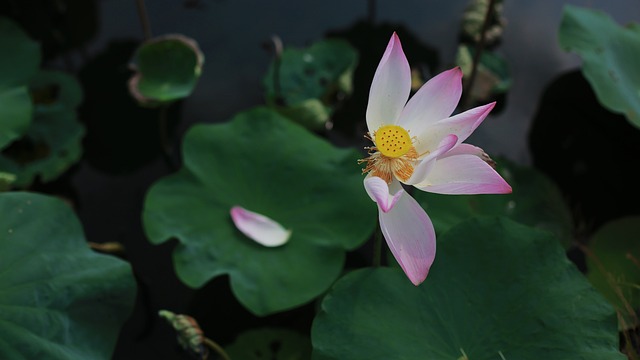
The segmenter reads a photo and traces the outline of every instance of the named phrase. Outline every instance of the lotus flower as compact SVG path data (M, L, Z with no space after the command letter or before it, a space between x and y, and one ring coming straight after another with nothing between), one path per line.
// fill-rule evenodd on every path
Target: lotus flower
M510 193L512 189L506 181L493 169L491 160L482 149L463 142L480 124L494 107L495 102L451 116L458 104L462 91L462 71L457 67L441 73L428 81L408 100L411 88L411 71L398 36L394 32L378 66L371 85L366 117L368 132L366 136L374 145L368 148L369 156L359 162L367 164L362 173L367 173L364 183L367 193L378 206L380 227L389 248L411 282L416 286L424 281L435 258L436 246L435 232L431 220L419 204L405 191L400 183L413 186L422 191L444 194L495 194Z

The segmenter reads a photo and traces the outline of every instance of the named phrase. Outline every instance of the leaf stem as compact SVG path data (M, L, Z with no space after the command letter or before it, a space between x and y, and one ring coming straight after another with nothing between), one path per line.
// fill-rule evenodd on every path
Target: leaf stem
M144 0L136 0L137 8L140 21L141 24L143 29L144 35L144 39L147 40L151 39L152 35L151 28Z
M477 76L477 70L480 59L486 43L486 34L492 19L495 6L495 0L489 0L489 1L481 30L479 42L477 42L473 59L471 73L464 89L463 94L463 109L468 109L471 107L473 99L471 95L474 83Z
M367 8L368 14L368 19L369 23L373 24L375 22L377 6L377 0L368 0L368 4Z
M281 39L277 35L273 35L271 38L273 46L274 56L274 63L273 78L272 80L277 102L284 101L282 94L280 79L280 73L281 61L283 49L283 43ZM281 103L277 105L282 105Z
M168 121L168 107L171 105L162 105L158 111L158 130L159 140L163 158L168 168L172 171L176 171L177 167L172 160L171 155L171 145L169 140Z
M374 267L379 267L381 266L382 258L382 236L381 229L379 223L378 224L374 235L373 252L373 256L372 263Z
M217 353L222 359L226 360L230 360L230 358L227 353L226 353L222 347L212 340L204 336L203 343L206 345L211 349Z

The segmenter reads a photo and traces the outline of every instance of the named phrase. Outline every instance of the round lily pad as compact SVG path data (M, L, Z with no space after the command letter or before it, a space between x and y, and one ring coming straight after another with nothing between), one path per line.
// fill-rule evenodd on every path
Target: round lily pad
M598 229L589 242L586 257L588 270L587 274L588 278L595 287L600 290L615 308L619 315L621 329L635 328L638 324L637 312L640 307L640 244L638 240L640 236L640 216L629 216L609 222Z
M610 111L625 115L629 122L640 129L640 69L637 65L637 60L640 56L640 25L636 23L626 26L619 25L608 15L601 11L566 5L559 31L559 43L567 50L579 54L583 60L582 72L595 92L599 102Z
M0 149L4 148L9 143L19 137L26 131L32 116L32 105L26 85L31 77L35 74L40 64L40 48L38 43L30 39L24 31L14 21L0 16L0 66Z
M158 105L178 100L189 96L195 87L201 74L204 61L204 56L195 40L182 35L174 34L159 37L149 40L142 44L136 52L133 64L136 74L130 79L129 86L130 92L139 103L150 106Z
M487 215L505 216L524 224L552 232L561 242L565 248L569 248L573 242L573 222L571 213L557 185L545 175L533 168L518 165L506 159L497 159L497 170L513 188L512 194L486 195L448 195L436 194L420 191L414 191L414 197L425 208L434 224L436 230L440 235L457 224L474 216Z
M566 257L563 250L551 234L502 218L475 218L458 225L438 238L438 255L427 279L420 287L413 286L399 268L372 268L357 270L341 278L323 300L320 311L313 323L312 338L315 359L385 360L392 359L551 360L581 359L586 360L622 360L627 358L618 351L619 344L615 311Z
M291 330L275 328L264 328L260 329L254 329L241 334L237 338L233 343L225 348L225 350L231 359L254 360L262 360L266 359L279 360L307 360L311 359L311 343L309 338Z
M272 110L259 108L239 114L228 123L216 125L195 124L185 135L183 149L184 167L176 173L159 180L151 188L146 197L143 216L145 230L151 242L157 244L176 237L179 242L174 253L174 263L178 277L190 287L200 287L213 278L225 274L229 275L233 292L239 301L256 315L264 315L292 308L307 303L325 291L340 274L344 265L345 251L355 249L368 239L375 227L376 208L364 191L359 167L356 162L360 154L353 150L338 149ZM268 217L293 232L288 242L281 247L267 248L251 240L234 227L229 211L234 205Z
M82 101L82 91L75 78L61 72L41 71L32 81L32 93L35 103L35 111L34 118L23 136L4 149L0 157L0 169L17 175L13 186L20 188L28 187L38 176L43 183L54 180L80 159L82 152L82 138L84 134L84 128L77 119L75 107Z
M107 359L111 357L120 329L132 310L135 298L135 283L130 266L125 262L115 257L99 254L89 249L80 223L69 206L60 200L39 194L22 192L9 192L0 194L0 297L0 359L39 359L66 360Z

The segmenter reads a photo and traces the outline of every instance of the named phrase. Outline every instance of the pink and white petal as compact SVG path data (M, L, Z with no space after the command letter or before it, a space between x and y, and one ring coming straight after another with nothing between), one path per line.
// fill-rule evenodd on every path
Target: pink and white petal
M400 189L391 194L389 185L381 178L376 176L367 176L364 181L364 186L367 193L370 197L378 206L381 211L386 213L394 207L404 191L400 186Z
M405 183L409 185L413 185L424 181L427 176L435 164L437 159L445 155L456 146L458 139L456 135L450 134L442 139L436 149L428 154L423 158L420 161L415 167L412 175Z
M486 154L483 149L474 145L463 143L459 144L439 158L449 157L450 156L467 154L469 155L473 155L481 157Z
M292 233L291 230L287 230L275 221L263 215L245 209L239 206L233 206L230 211L231 217L234 224L238 230L251 239L260 244L267 247L275 247L283 245L288 241Z
M411 71L397 34L394 32L389 42L375 73L371 86L366 114L367 125L370 132L374 132L381 126L385 124L389 125L395 123L408 99L411 87Z
M458 138L458 145L469 137L488 115L495 105L495 102L492 103L477 107L451 117L440 120L430 126L424 127L420 131L413 133L417 139L414 145L419 153L427 151L433 151L432 147L440 142L443 137L454 133Z
M434 193L447 194L500 194L511 193L512 188L491 166L480 157L470 154L462 154L438 159L428 175L423 182L413 185L421 190Z
M424 127L437 121L450 116L456 108L460 99L462 92L462 72L459 67L445 71L437 75L426 82L407 103L398 120L398 124L408 130L414 135L419 133Z
M380 227L386 241L393 255L411 282L416 286L424 281L435 258L436 248L436 238L434 228L430 219L422 207L408 193L404 192L391 211L387 212L379 212Z

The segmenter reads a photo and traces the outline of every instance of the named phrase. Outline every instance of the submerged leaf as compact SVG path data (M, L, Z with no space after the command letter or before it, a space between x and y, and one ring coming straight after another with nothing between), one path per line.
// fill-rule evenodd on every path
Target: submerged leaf
M352 93L353 89L353 73L358 61L358 53L347 41L336 39L318 41L306 49L285 48L271 64L263 81L266 89L267 103L275 108L281 113L308 128L313 129L322 128L329 119L336 104Z
M225 349L231 359L254 360L272 359L273 360L307 360L311 359L311 344L308 338L294 331L285 329L271 328L263 328L248 331L239 335L235 341Z
M41 182L48 182L58 177L79 160L82 154L82 138L84 134L84 128L77 119L76 108L82 100L82 91L77 81L71 76L61 72L41 71L31 80L32 95L35 101L35 111L33 120L21 139L15 141L0 154L0 168L16 175L15 187L26 188L39 177Z

